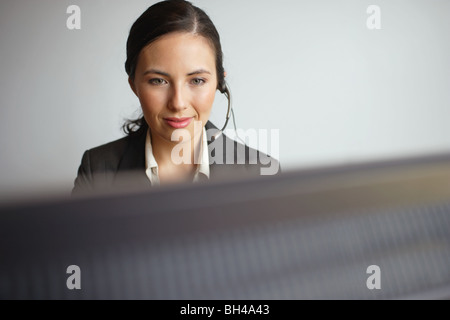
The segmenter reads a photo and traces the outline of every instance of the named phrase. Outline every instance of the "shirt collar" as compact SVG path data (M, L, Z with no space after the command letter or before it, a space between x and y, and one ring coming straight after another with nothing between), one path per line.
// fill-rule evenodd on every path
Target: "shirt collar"
M159 185L159 180L158 165L155 158L153 153L151 140L150 129L148 129L146 138L145 147L146 174L150 181L154 185ZM201 180L201 176L206 177L204 178L209 179L210 177L209 156L207 135L205 127L203 127L202 134L202 142L201 151L200 162L197 167L193 182L197 182Z

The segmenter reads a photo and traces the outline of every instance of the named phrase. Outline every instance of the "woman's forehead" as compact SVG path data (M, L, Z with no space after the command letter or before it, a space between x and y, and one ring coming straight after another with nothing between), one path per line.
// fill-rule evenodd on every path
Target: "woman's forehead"
M164 35L151 43L142 49L141 55L155 61L180 60L204 60L206 64L209 60L215 62L215 50L207 39L201 35L190 33L181 33L177 32Z
M170 33L159 38L148 45L141 51L138 64L138 68L150 68L176 70L183 69L194 70L205 69L212 73L215 71L215 53L208 40L204 37L196 34L188 33Z

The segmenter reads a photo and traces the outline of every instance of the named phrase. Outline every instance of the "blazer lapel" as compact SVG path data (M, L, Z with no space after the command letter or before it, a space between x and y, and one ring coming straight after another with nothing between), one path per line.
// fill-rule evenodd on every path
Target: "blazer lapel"
M210 178L214 179L218 173L218 167L216 163L214 162L213 164L213 159L212 155L215 154L215 146L223 140L219 141L217 141L223 139L223 135L217 140L215 140L211 137L219 131L219 129L213 125L210 121L208 121L205 126L206 131L207 135L208 147L209 160L210 168Z
M130 181L131 178L133 184L144 187L152 186L145 172L145 143L146 135L147 131L146 130L141 133L138 133L134 136L129 136L129 142L123 154L117 170L116 177L116 181Z
M208 121L205 127L207 134L208 146L210 169L210 179L215 180L226 180L234 177L238 177L245 166L239 165L236 164L236 160L237 146L235 141L222 134L215 140L212 136L218 133L220 130L210 122ZM231 147L233 152L229 154L234 159L227 159L227 148Z

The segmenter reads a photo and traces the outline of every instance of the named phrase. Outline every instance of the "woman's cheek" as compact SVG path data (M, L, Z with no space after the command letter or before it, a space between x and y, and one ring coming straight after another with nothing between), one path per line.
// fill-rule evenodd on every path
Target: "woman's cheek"
M147 110L153 113L157 113L163 109L164 101L164 100L160 95L152 93L146 93L146 94L142 96L141 103L142 106Z
M212 108L215 97L215 91L209 90L204 92L199 96L198 103L198 105L201 106L202 112L206 112L209 113Z

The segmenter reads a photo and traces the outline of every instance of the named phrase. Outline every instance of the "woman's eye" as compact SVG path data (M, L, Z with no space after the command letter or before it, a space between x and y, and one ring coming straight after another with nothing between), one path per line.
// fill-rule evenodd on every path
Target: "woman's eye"
M165 80L160 78L152 78L154 79L150 79L149 82L150 84L155 85L163 85L165 82Z
M191 80L192 84L197 85L201 85L205 83L205 80L200 78L195 78Z

